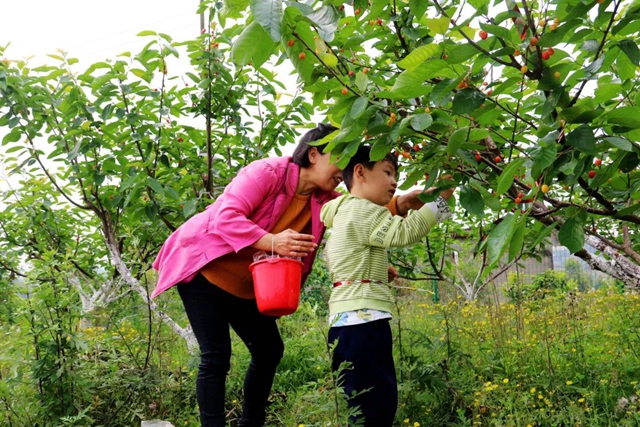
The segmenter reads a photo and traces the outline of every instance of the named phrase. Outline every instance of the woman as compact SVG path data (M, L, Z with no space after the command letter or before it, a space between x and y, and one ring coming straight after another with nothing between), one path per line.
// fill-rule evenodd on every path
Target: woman
M265 409L277 367L282 357L284 349L275 318L263 315L257 309L249 266L253 261L253 254L258 251L274 251L283 256L302 257L304 265L301 286L309 275L318 245L324 234L324 227L319 218L320 210L324 203L340 195L334 190L342 180L341 172L330 160L330 155L322 152L325 146L309 146L310 142L322 139L337 129L333 126L321 124L303 136L291 157L269 158L256 161L241 170L218 199L203 212L192 217L169 237L161 249L152 267L158 270L159 278L153 297L176 285L201 351L201 360L196 385L202 427L225 427L225 381L230 366L231 348L230 325L249 349L251 359L245 378L242 414L237 426L243 427L264 426ZM422 205L417 197L418 191L393 199L389 207L392 212L403 214Z

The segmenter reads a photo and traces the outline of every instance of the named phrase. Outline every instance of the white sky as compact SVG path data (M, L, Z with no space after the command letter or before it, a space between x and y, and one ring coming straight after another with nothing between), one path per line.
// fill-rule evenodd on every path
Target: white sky
M107 1L83 0L0 0L0 46L12 42L5 56L11 59L20 59L34 56L37 62L45 61L50 64L56 61L47 58L45 54L56 54L59 48L68 51L71 57L80 59L80 67L108 58L125 51L135 52L147 42L148 38L135 37L142 30L152 30L168 34L175 40L186 40L199 35L199 17L196 13L198 0L185 1L167 0L113 0Z

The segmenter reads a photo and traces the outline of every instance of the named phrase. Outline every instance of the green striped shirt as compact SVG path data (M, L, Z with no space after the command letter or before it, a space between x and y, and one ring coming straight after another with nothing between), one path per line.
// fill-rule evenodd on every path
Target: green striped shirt
M368 283L348 284L333 288L329 302L330 314L367 308L393 312L394 302L390 289L386 284L388 275L388 262L386 247L400 247L415 243L421 240L437 222L436 217L430 208L426 205L405 218L391 215L388 209L356 196L346 195L329 202L322 207L321 219L331 231L324 253L332 282L362 280L371 280L379 283Z

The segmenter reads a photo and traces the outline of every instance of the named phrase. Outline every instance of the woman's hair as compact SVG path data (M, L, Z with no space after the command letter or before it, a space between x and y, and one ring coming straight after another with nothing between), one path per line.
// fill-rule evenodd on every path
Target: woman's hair
M327 144L317 145L312 146L308 143L319 140L334 132L337 128L330 124L319 123L317 127L304 134L300 140L292 155L293 162L303 168L309 167L310 163L308 155L309 150L313 147L316 147L320 153L324 153L323 151Z
M356 153L351 158L347 166L342 171L342 178L348 190L350 191L353 183L353 177L354 169L357 164L361 164L367 169L371 170L377 162L381 162L385 161L389 162L393 165L396 173L398 169L398 163L396 158L390 151L383 159L376 161L371 161L370 158L371 146L365 145L359 147Z

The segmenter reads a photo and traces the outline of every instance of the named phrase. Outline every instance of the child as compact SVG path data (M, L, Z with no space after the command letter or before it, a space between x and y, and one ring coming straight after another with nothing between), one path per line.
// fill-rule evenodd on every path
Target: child
M390 153L382 160L375 162L369 161L371 147L364 146L359 149L343 172L343 179L350 193L327 203L321 210L321 219L327 227L333 228L325 249L325 255L333 286L329 303L330 320L329 343L338 342L334 350L332 366L336 371L342 362L349 361L352 367L344 372L344 390L350 397L354 392L359 395L349 398L349 407L360 407L361 415L355 418L367 427L392 427L397 405L397 385L392 350L392 338L389 322L394 306L394 298L387 283L388 263L386 248L405 246L420 241L438 221L451 214L446 200L452 195L453 189L443 191L437 201L426 204L406 217L394 216L384 207L392 198L396 189L397 161Z

